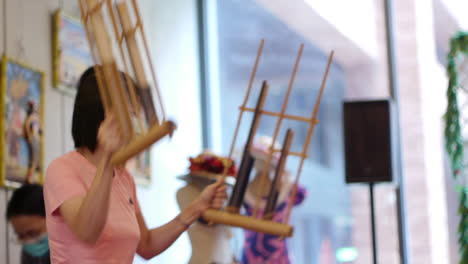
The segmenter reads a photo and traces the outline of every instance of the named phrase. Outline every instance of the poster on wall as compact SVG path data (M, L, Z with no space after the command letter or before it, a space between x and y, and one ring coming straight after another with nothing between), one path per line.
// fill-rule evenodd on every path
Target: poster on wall
M139 154L133 158L127 161L126 168L129 172L134 178L136 183L141 186L146 186L150 185L151 181L151 170L150 163L151 165L150 157L151 159L150 149Z
M22 63L17 62L3 55L1 62L0 87L1 87L0 102L0 112L3 118L0 124L0 130L3 134L0 138L1 154L2 160L0 167L0 186L15 187L25 182L43 182L43 146L44 92L44 73L38 70L32 68Z
M89 66L93 65L93 62L88 43L86 32L83 25L80 20L69 15L58 9L54 15L53 36L53 86L67 94L74 95L76 92L76 85L81 75Z

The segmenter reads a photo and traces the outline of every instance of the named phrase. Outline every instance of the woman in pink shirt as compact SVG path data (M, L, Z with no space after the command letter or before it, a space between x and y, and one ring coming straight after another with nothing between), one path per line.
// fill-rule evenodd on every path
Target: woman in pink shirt
M59 157L50 164L47 170L44 191L46 210L46 219L52 264L68 263L89 264L132 263L135 253L148 260L166 250L207 208L220 208L227 195L222 183L218 182L207 187L199 197L170 222L156 229L148 229L143 218L136 195L136 190L133 178L124 168L112 167L109 161L111 156L121 145L117 124L112 115L104 116L103 106L99 96L96 76L93 68L89 68L82 76L79 82L74 108L72 126L72 134L75 144L76 150Z

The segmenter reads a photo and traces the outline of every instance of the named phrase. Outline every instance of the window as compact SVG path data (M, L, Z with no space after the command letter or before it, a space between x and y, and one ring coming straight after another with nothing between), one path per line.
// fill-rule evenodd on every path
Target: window
M271 86L264 108L271 111L279 111L289 82L299 47L301 43L305 44L304 50L287 110L288 114L306 116L311 114L325 69L329 50L322 49L296 32L256 1L223 0L225 1L205 1L204 11L205 31L205 62L207 107L205 115L208 122L208 147L220 153L228 154L239 111L247 88L260 40L265 38L265 45L247 107L254 107L263 80L267 80ZM301 185L307 189L308 197L303 204L294 211L292 222L295 227L295 236L289 240L292 262L317 264L326 257L334 259L341 250L353 247L353 218L351 190L344 183L344 172L342 128L342 104L344 99L346 86L346 74L339 62L333 62L319 112L319 124L315 128L307 159L301 177ZM281 141L287 127L292 127L296 132L293 145L293 151L300 151L306 135L307 127L298 122L288 121L283 123L279 138ZM239 153L247 136L252 114L246 112L239 134L236 149ZM272 136L276 118L263 116L257 134ZM295 171L298 164L298 159L288 158L288 168Z

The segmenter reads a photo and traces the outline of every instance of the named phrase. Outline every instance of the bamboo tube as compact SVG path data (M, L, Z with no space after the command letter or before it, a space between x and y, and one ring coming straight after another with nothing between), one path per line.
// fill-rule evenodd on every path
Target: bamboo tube
M132 3L133 7L137 20L137 25L139 25L141 33L143 40L144 47L146 52L146 57L148 58L148 62L151 70L151 74L153 81L154 87L160 108L162 117L161 120L166 120L166 115L164 106L161 94L157 80L155 71L153 63L151 59L151 54L149 49L145 31L142 22L138 5L136 0L132 0Z
M119 124L121 135L125 141L129 141L133 136L133 130L127 128L133 127L127 110L128 106L126 100L122 98L123 83L120 77L120 73L117 68L114 57L112 53L112 47L110 38L106 30L104 19L101 8L102 8L102 2L95 0L86 0L87 11L92 10L92 13L85 13L85 16L91 21L93 35L102 65L103 82L107 88L105 93L107 93L112 101L113 102L112 107ZM117 89L117 92L113 92L109 89Z
M244 148L242 159L236 179L236 183L233 190L226 210L232 213L234 212L238 213L242 204L247 186L249 181L250 173L254 163L254 159L250 153L250 148L255 136L261 117L260 112L263 108L264 103L268 92L268 85L266 81L264 81L262 87L256 106L256 111L254 115L246 144Z
M141 99L148 99L143 101L143 107L146 114L147 121L150 126L153 126L159 123L159 121L155 111L155 107L152 100L152 96L150 86L146 77L145 70L143 62L135 35L136 30L133 26L129 12L126 2L120 2L116 4L120 19L123 30L131 62L136 79L137 84L142 93Z
M137 83L143 87L147 87L149 86L145 75L145 71L143 66L143 62L139 51L137 42L134 34L132 34L133 28L128 8L125 2L120 2L116 4L116 5L120 19L121 24L123 32L127 45L128 51L130 56L136 79Z
M128 100L126 96L125 86L121 71L118 68L115 62L108 67L111 69L112 73L108 75L109 80L116 86L109 84L108 89L106 89L114 103L112 105L112 110L119 121L119 124L121 121L121 131L124 131L124 136L125 142L129 142L135 135L135 132L132 120L130 114L130 106ZM106 70L106 65L103 65L104 73ZM110 79L114 77L114 80Z
M255 78L258 67L259 61L263 50L264 44L264 39L262 39L259 46L256 57L253 69L250 78L248 86L244 100L241 107L241 111L239 113L236 126L231 144L230 149L228 156L228 158L232 158L232 156L236 142L240 126L242 120L243 114L242 108L246 108L245 107L248 101L253 83L253 82ZM229 170L225 168L221 177L223 182L227 176L228 171ZM255 112L255 109L252 109L252 112Z
M123 42L123 34L121 39L119 36L119 31L116 17L113 11L112 4L112 0L106 0L108 9L112 23L112 28L113 26L115 40L118 44L121 59L123 60L123 64L125 75L125 80L128 93L130 97L130 101L137 120L138 129L134 129L136 135L137 131L142 133L146 133L146 127L141 117L140 105L137 99L135 86L129 75L130 72L128 68L128 64L127 59L124 52L123 45L122 40Z
M176 129L176 125L172 121L167 121L159 126L155 126L150 129L146 135L140 137L135 139L122 149L114 154L111 159L111 164L122 164L130 158L134 156L147 148L156 142L160 139L167 135L172 135L173 131Z
M292 226L276 222L259 219L255 219L247 216L243 216L238 214L225 212L212 209L209 209L204 212L203 217L206 221L214 223L223 224L231 226L239 227L251 230L258 232L265 233L282 237L291 237L293 233L293 228Z
M103 4L98 0L86 0L87 11L93 10L93 13L87 13L88 17L91 21L93 28L94 37L96 44L96 46L99 52L101 61L104 64L110 63L114 61L112 53L112 49L111 42L106 30L104 19L102 14L101 9L96 9L96 7Z
M294 136L294 132L290 129L288 129L283 143L281 154L278 164L276 168L275 175L270 187L270 192L268 198L267 203L265 207L264 218L265 220L269 220L273 219L277 203L277 200L281 191L282 182L282 178L284 173L284 169L287 159L288 153L291 147L292 140Z
M84 0L80 0L79 5L86 34L91 54L95 63L100 62L99 57L96 53L96 49L94 49L94 43L91 41L92 37L90 33L92 31L89 27L89 20L88 22L89 17L85 10L85 5ZM105 89L104 77L100 67L97 67L95 64L94 68L97 78L99 91L104 108L105 112L109 112L111 107L111 100Z

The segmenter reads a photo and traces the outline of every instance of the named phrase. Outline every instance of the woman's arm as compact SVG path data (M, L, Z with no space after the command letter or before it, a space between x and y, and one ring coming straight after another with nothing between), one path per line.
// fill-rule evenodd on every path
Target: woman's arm
M220 209L227 196L225 186L221 185L223 183L219 181L205 188L201 195L179 214L176 218L162 226L154 229L148 230L142 215L138 212L137 217L141 234L140 242L138 246L137 253L145 259L149 259L159 254L165 250L195 221L200 218L204 211L209 208Z
M121 146L121 142L117 122L110 114L102 123L99 129L97 138L98 146L94 153L87 151L88 158L93 159L96 163L96 174L89 189L84 197L78 197L67 200L60 206L60 212L66 223L80 240L93 245L99 238L105 225L109 209L111 188L113 175L113 168L110 163L110 156Z
M110 194L113 171L109 164L109 157L103 157L98 166L96 174L90 188L84 197L75 197L64 202L60 207L60 212L66 222L76 236L81 240L90 244L94 244L99 238L104 227L109 209Z

